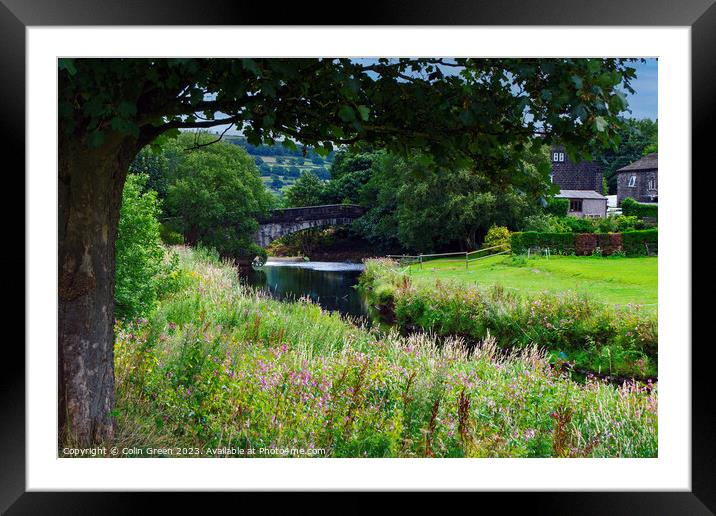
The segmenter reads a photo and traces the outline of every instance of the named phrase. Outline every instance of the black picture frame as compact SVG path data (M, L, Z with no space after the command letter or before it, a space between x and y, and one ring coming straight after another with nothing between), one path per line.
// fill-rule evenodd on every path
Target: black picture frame
M24 169L25 127L25 29L29 26L140 25L342 25L458 25L657 26L687 26L691 28L692 100L692 169L712 172L710 137L716 116L716 9L715 0L627 0L598 2L583 0L483 0L471 1L403 0L390 3L362 2L351 16L337 17L338 4L315 2L309 7L298 3L281 9L273 5L222 0L206 0L198 4L180 0L126 1L98 0L0 0L0 92L0 115L3 149L19 158L15 170ZM493 497L503 510L520 506L550 514L716 514L716 445L715 404L710 383L709 339L692 345L692 488L691 492L547 493L479 493L480 504ZM26 493L25 483L25 354L14 340L14 351L4 349L5 364L0 379L2 406L0 432L0 509L10 514L48 513L95 514L132 511L145 506L147 496L128 493ZM17 250L12 258L2 258L4 266L17 270L25 267L25 227L16 220L5 234ZM161 495L166 508L188 502L187 494ZM427 509L435 500L416 493L413 497ZM19 273L5 282L21 293ZM353 509L371 510L371 502L350 502ZM24 176L15 173L17 191L24 192ZM335 14L336 20L321 20L319 12Z

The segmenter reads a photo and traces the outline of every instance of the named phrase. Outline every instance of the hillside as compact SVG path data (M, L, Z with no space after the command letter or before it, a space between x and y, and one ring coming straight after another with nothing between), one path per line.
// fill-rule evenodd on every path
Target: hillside
M302 172L307 171L312 172L322 179L327 180L330 176L330 168L334 157L333 153L324 158L309 149L304 157L301 149L294 150L278 145L271 146L267 145L256 146L248 143L244 137L238 136L226 136L225 141L242 147L254 158L260 172L262 180L268 189L279 196L283 196L283 191L292 185Z

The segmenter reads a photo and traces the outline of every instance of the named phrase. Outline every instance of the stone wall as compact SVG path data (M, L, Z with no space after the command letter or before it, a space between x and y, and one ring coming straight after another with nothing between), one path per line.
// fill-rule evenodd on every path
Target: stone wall
M636 170L619 172L617 179L617 204L620 205L625 198L630 197L639 202L654 202L652 196L658 197L658 169L651 169L649 170ZM635 186L629 187L629 180L631 176L635 176ZM655 184L656 189L649 189L649 183L652 178Z
M550 157L552 168L552 179L553 183L559 185L562 190L591 190L602 194L602 183L603 173L599 165L584 161L576 164L570 161L565 154L564 161L554 161L553 156L555 152L560 153L564 153L563 149L559 147L554 147L550 153Z

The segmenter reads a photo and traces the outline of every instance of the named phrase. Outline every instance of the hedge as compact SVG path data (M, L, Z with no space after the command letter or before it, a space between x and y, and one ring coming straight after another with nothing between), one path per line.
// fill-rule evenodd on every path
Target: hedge
M630 197L623 200L621 206L623 215L628 216L636 216L640 219L644 219L645 217L658 219L658 205L654 204L647 204L639 203Z
M649 229L647 230L640 230L624 232L622 234L622 244L625 253L630 256L642 256L647 254L647 245L652 252L657 252L658 238L658 229Z
M658 249L658 229L653 229L622 232L623 233L554 233L532 232L516 232L511 234L511 245L513 253L518 254L527 253L528 249L534 247L549 248L552 253L559 254L591 255L597 247L605 256L622 250L627 256L642 256L647 254L647 244L651 253L656 253Z
M531 247L549 248L553 253L566 254L571 254L575 252L575 241L573 233L552 233L529 231L531 232L516 232L511 234L511 247L513 252L518 254L525 253Z

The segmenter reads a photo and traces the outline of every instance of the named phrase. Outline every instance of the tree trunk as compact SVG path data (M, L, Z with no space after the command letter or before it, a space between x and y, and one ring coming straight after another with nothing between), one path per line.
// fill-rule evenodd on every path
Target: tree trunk
M122 191L128 167L137 150L136 140L123 138L116 135L99 148L90 149L75 135L66 135L61 126L59 135L58 242L58 420L60 441L84 446L109 440L113 438L114 371L113 336L115 269L115 245Z

